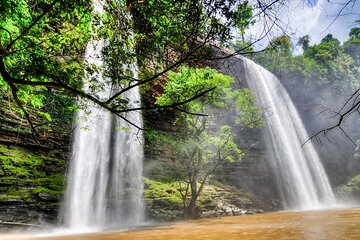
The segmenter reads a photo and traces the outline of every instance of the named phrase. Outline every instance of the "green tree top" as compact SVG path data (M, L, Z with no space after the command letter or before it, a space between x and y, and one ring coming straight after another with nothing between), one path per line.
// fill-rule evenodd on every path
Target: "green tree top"
M253 104L255 98L249 89L237 90L232 89L231 85L235 80L231 77L220 73L216 70L208 67L204 68L196 68L180 67L178 72L171 71L168 76L170 80L165 86L163 95L157 99L156 103L162 106L171 105L177 102L182 102L196 95L205 90L211 90L209 93L183 105L181 110L185 113L190 113L204 115L212 113L219 110L230 109L232 108L236 110L236 120L239 124L250 127L258 127L261 122L261 111L256 107ZM190 122L196 121L197 117L194 118L194 115L185 114L181 117L185 117Z

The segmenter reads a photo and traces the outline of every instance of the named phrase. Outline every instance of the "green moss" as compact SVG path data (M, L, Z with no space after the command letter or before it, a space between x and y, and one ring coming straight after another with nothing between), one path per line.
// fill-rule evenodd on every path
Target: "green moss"
M34 189L33 189L32 193L37 195L42 194L50 195L51 197L51 198L55 199L59 199L60 198L60 194L59 191L55 191L41 186L39 186Z
M21 197L19 196L14 195L10 195L9 193L5 194L0 194L0 201L16 200L21 200Z
M211 209L215 207L219 202L221 202L227 205L235 205L239 207L249 207L252 203L251 196L234 188L229 187L225 188L209 184L205 185L201 194L199 197L198 202L199 207L203 209Z
M5 194L0 194L0 200L21 200L26 201L30 200L31 195L30 195L29 191L28 191L24 189L12 189L12 188Z
M26 201L36 198L39 193L50 194L59 198L62 192L64 184L64 175L62 174L63 168L65 164L64 160L36 154L25 149L17 148L12 148L0 145L0 174L1 178L0 187L0 200L15 199Z
M144 178L144 186L145 184L144 196L145 202L146 200L148 204L152 204L155 201L161 201L170 205L178 205L182 203L181 195L180 194L178 190L178 182L168 182L153 180L146 178Z

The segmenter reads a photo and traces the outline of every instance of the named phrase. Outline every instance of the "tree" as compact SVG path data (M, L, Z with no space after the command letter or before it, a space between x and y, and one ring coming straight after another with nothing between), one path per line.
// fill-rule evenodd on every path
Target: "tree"
M176 172L183 172L181 181L185 181L185 187L180 183L180 190L183 200L185 217L194 218L199 215L199 211L196 205L198 199L208 178L219 166L225 162L231 162L237 159L241 159L243 154L234 141L234 135L231 127L222 122L217 116L226 112L227 121L234 125L240 125L250 127L260 127L262 123L261 113L259 109L253 105L254 97L249 89L238 90L234 90L230 87L234 80L230 77L219 73L215 70L209 68L197 69L185 67L181 67L178 72L169 72L169 80L165 86L163 95L157 99L157 103L161 106L170 105L177 102L182 101L195 94L203 89L213 89L211 92L181 106L181 112L176 121L180 122L186 127L183 133L184 139L178 143L177 152L179 162Z
M16 0L12 1L2 1L0 8L0 50L0 93L3 97L7 96L13 100L18 107L20 113L26 117L35 134L36 130L31 118L44 117L50 118L49 114L40 110L43 106L43 102L50 87L65 89L81 94L85 93L78 90L85 66L81 62L81 54L90 38L90 6L87 1L66 2L56 1L49 3L42 1L33 1ZM28 110L29 105L39 110L31 117Z
M42 109L47 93L64 95L70 98L81 98L98 105L126 120L125 111L155 109L155 106L133 109L129 108L127 99L123 99L124 93L132 88L150 83L181 64L201 58L201 50L209 41L227 41L231 36L230 29L233 25L235 18L244 21L251 16L248 9L245 17L241 17L240 7L234 9L235 0L228 1L212 0L207 2L197 1L141 1L137 0L119 1L97 1L93 4L90 0L72 1L58 0L48 1L3 0L0 6L0 79L1 95L10 99L26 119L36 136L36 124L32 123L39 117L52 117ZM84 57L86 46L99 44L101 39L107 39L107 43L102 49L103 66L88 62ZM120 89L107 99L100 99L96 94L104 88L104 84L95 78L100 74L106 78L106 83ZM126 66L137 61L144 68L140 77L136 78ZM37 114L28 111L30 106L38 109ZM88 89L84 90L84 83L89 76Z
M236 12L235 11L235 16L234 21L235 19L235 25L237 28L239 32L242 42L245 42L245 32L249 27L255 23L255 20L253 20L253 9L251 5L247 2L243 2L245 3L238 5L238 8Z
M283 52L289 54L291 53L292 46L291 41L289 36L284 35L277 37L270 41L269 46L269 48L272 48L279 52Z
M305 52L308 49L310 44L311 38L309 35L305 35L305 36L299 38L298 42L297 44L301 46L302 46L302 48Z
M349 36L351 40L360 39L360 28L352 28L349 34Z

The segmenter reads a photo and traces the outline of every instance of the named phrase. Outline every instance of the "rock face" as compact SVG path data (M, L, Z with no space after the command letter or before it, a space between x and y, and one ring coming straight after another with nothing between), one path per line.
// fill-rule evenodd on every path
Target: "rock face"
M50 222L55 222L64 184L64 175L66 160L51 156L51 152L47 152L48 156L43 152L34 153L33 150L11 146L0 145L0 167L1 171L0 192L0 221L9 222L29 223L38 224L43 221Z

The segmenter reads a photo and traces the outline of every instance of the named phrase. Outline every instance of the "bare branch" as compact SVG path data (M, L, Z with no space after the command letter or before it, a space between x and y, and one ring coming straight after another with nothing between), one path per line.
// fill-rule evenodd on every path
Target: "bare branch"
M337 115L338 117L337 123L332 126L328 128L322 130L313 135L306 141L301 145L303 146L310 140L317 138L322 134L323 135L329 140L330 140L327 135L329 132L337 128L339 128L341 131L346 137L348 139L355 145L356 145L354 141L350 136L342 127L345 121L350 115L354 113L359 112L360 104L360 88L359 88L348 98L340 109L341 110L337 111L331 110L331 112L334 112L336 117Z
M351 4L349 3L356 2L356 0L348 0L350 1L346 2L337 14L333 20L321 33L323 33L327 31L341 15L344 10Z

